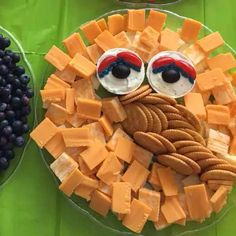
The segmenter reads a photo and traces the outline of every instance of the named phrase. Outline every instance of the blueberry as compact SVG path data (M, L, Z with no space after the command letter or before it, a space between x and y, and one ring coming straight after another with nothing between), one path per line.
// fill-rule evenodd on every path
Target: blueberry
M21 120L23 124L27 124L27 119L28 121L27 116L23 116L19 119Z
M15 78L12 83L13 87L16 88L16 89L21 87L21 83L19 79L17 78Z
M1 58L5 55L4 50L0 49L0 58Z
M21 111L22 115L29 115L31 112L31 107L30 106L27 106L23 107Z
M7 127L3 128L2 132L5 137L9 137L12 133L13 131L11 126L5 126Z
M1 158L4 154L3 150L0 150L0 156Z
M9 123L7 120L2 120L0 123L0 130L1 130L10 124Z
M15 120L14 122L13 120L12 127L14 132L18 132L21 131L22 123L23 122L19 120Z
M24 74L20 76L20 82L24 84L28 84L30 80L29 76L25 74Z
M4 78L1 78L0 82L0 86L5 86L7 82L6 81Z
M3 62L5 65L9 65L12 61L12 59L9 55L5 55L3 58Z
M8 73L8 69L6 65L2 64L1 66L0 64L0 75L6 75Z
M25 143L24 137L20 136L18 136L15 141L15 145L18 147L22 147L24 145L24 141Z
M0 103L0 112L4 112L6 110L7 106L7 104L5 103Z
M30 101L28 97L24 95L21 99L22 104L26 106L27 105L28 105Z
M9 160L9 159L13 159L15 156L15 154L13 150L6 150L4 153L5 157Z
M5 170L9 167L9 162L6 157L1 157L0 160L0 169Z
M12 110L8 110L8 112L7 110L5 114L7 119L9 120L13 120L15 117L15 112Z
M16 66L15 71L14 69L14 74L19 76L25 73L25 71L24 67L20 66Z
M5 145L1 148L5 151L8 150L12 150L14 148L14 144L13 143L8 141L6 144L7 145Z
M21 97L23 94L22 90L19 88L15 90L15 95L19 97Z
M11 73L10 73L6 76L6 80L8 83L12 83L14 80L14 75Z
M22 128L23 133L27 133L29 131L29 127L28 124L24 124L23 123Z
M11 105L15 108L19 108L21 105L21 99L18 97L12 97L11 101Z
M11 90L7 87L5 87L1 92L1 96L4 98L9 96L11 92ZM9 85L10 85L10 84L9 83Z
M7 140L6 137L2 137L4 136L0 137L0 146L2 146L2 147L7 144Z
M0 112L0 121L3 121L5 118L5 113L4 112Z
M16 53L13 53L12 56L12 60L15 64L16 63L20 61L20 55Z
M3 43L5 48L9 47L11 43L10 39L6 37L6 38L3 39Z
M34 95L34 93L32 89L30 88L29 87L26 91L26 95L28 98L32 98Z
M15 142L16 138L16 134L12 133L14 134L11 134L8 138L9 142Z

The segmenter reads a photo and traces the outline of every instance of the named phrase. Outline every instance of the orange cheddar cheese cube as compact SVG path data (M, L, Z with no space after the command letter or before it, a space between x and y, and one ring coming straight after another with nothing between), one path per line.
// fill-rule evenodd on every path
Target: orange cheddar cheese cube
M98 60L101 56L103 54L103 50L96 45L98 44L94 44L89 46L88 46L86 50L87 50L87 53L89 57L92 61L95 65L96 64Z
M102 18L98 20L97 23L99 26L102 32L103 31L105 30L108 29L108 27L105 19L103 18Z
M119 47L119 43L118 42L112 34L107 30L104 31L96 37L95 41L98 46L104 51L106 51L113 48L117 48Z
M112 184L112 206L111 208L113 212L122 214L126 214L130 213L131 195L131 187L129 183L125 182L116 182Z
M77 53L70 62L69 65L69 67L75 71L78 75L84 78L89 78L93 75L95 74L96 69L96 65L93 63L88 59L82 55L78 53Z
M128 10L128 23L127 27L128 31L143 31L145 27L145 10L141 10L141 9L139 10Z
M81 26L80 28L83 33L90 43L94 43L94 40L102 31L99 26L97 22L93 20L91 21L86 24Z
M109 185L116 181L117 180L117 176L120 174L122 167L121 163L113 152L110 152L106 158L103 162L96 175L98 178L108 185Z
M156 191L160 191L162 187L161 186L160 180L158 174L157 170L158 168L162 168L164 167L160 167L158 163L153 163L152 165L151 172L148 178L148 181Z
M152 190L150 190L146 188L142 188L140 189L139 190L139 200L143 202L152 209L152 212L150 214L148 219L154 222L158 221L160 208L160 203L161 197L160 193Z
M119 97L112 97L110 98L106 98L102 100L102 110L104 114L108 117L111 122L120 122L124 121L127 117L127 115L123 107L118 98Z
M84 179L82 183L77 187L76 188L74 191L75 195L79 196L87 200L88 202L91 198L91 195L93 192L94 191L98 188L98 180L91 178L87 176L84 176Z
M81 127L85 122L86 120L83 119L79 117L77 113L75 113L71 115L68 114L67 116L67 120L66 120L72 127L77 128Z
M228 192L228 188L224 186L220 186L217 190L213 195L210 200L210 201L212 205L213 211L217 213L220 212L226 203L227 199Z
M71 58L69 56L54 45L48 52L45 56L45 60L46 60L60 71L64 70L67 65L68 65L71 60Z
M147 26L141 34L140 37L140 42L142 43L152 50L152 49L157 48L159 44L158 40L159 40L160 33L154 29L150 26L148 26L148 28Z
M65 145L61 132L59 132L51 138L45 145L44 148L56 159L64 152L66 148Z
M80 155L79 157L78 155L77 160L79 164L79 168L82 173L87 176L91 176L95 174L96 174L99 169L100 165L99 165L93 169L91 170L89 169L85 162L84 162L82 157Z
M129 166L127 170L121 178L122 181L127 182L131 184L131 187L134 192L137 192L139 188L143 186L145 183L147 179L150 172L149 171L149 170L144 167L138 162L135 159Z
M147 19L147 25L150 26L156 30L156 31L161 32L161 31L164 26L167 16L167 14L153 10L150 10L149 15Z
M198 175L194 174L195 175L190 175L184 178L182 181L184 187L194 185L199 184L201 183L200 179Z
M53 103L51 103L45 115L48 118L55 124L58 125L63 125L65 122L67 118L67 114L68 114L66 109L63 107L57 104Z
M105 217L108 213L111 207L111 198L101 192L97 190L95 190L91 196L91 199L89 207L99 214Z
M73 88L69 88L71 89L66 89L66 109L68 114L73 114L75 111L75 89Z
M131 203L130 212L131 213L126 214L123 219L122 222L122 224L131 230L137 233L140 233L142 230L148 218L152 211L152 209L146 205L146 204L141 201L134 198Z
M213 51L215 49L223 45L224 45L224 41L222 37L219 32L215 32L197 41L197 44L202 48L205 53L209 53Z
M196 185L184 187L185 197L186 195L186 201L191 219L193 220L200 221L200 222L209 217L212 211L212 209L207 193L206 188L204 184L198 184L200 185Z
M121 128L118 128L113 134L109 141L107 142L106 147L111 151L115 151L115 149L117 145L118 140L121 136L122 137L132 140Z
M80 154L80 155L90 170L94 169L96 167L105 160L109 153L103 144L98 141L94 142L86 149L86 150L81 153Z
M104 132L102 127L100 123L98 122L93 122L89 124L82 126L89 129L90 137L92 139L95 141L96 140L100 141L100 142L105 144L106 142Z
M173 51L179 50L178 49L185 44L183 40L180 38L179 34L167 28L161 32L160 46L160 50L164 51L168 50Z
M228 125L230 121L230 111L228 107L227 106L219 105L208 105L206 106L207 116L207 122L210 124L224 125Z
M236 136L236 117L232 118L231 117L229 124L228 123L228 128L230 131L232 136Z
M125 48L129 49L131 46L131 41L129 37L128 37L126 32L124 31L121 32L113 37L115 38L115 39L118 43L120 48Z
M113 132L113 128L111 123L109 119L104 115L99 119L99 122L101 125L107 137L108 137L112 136Z
M84 179L84 175L80 172L80 170L76 168L71 174L66 177L60 185L59 188L62 191L68 196L71 196L74 191L78 185L82 183Z
M230 145L230 154L232 155L236 155L236 136L234 136Z
M161 207L161 211L165 218L168 224L174 223L181 220L186 219L186 215L182 207L181 206L179 201L177 197L176 196L172 196L170 197L166 197L165 200L164 204Z
M115 151L114 151L116 155L119 159L124 161L128 163L130 163L132 159L132 156L134 148L134 142L129 139L123 137L119 137L117 143L116 148L115 146Z
M206 59L206 55L202 49L196 44L193 44L183 50L182 53L188 57L194 64L194 65L198 65Z
M63 39L63 44L64 44L68 52L68 53L72 58L78 53L86 57L87 57L86 46L84 42L79 33L73 33L73 34L69 36L69 37L64 40Z
M78 97L77 100L77 112L79 116L80 117L86 119L97 120L100 118L102 105L101 101L89 99L81 98Z
M112 35L115 35L119 33L124 30L125 30L125 25L124 16L120 14L114 14L109 16L108 17L108 28Z
M148 169L152 159L153 155L152 153L143 148L138 145L134 145L134 147L132 155L132 159L137 161L144 166L144 167Z
M76 77L76 73L67 66L66 68L65 66L65 69L61 71L57 70L55 73L56 76L62 80L68 83L72 84L74 81Z
M196 80L197 85L201 92L203 92L211 90L216 87L224 85L224 84L226 81L226 77L222 70L217 68L197 75Z
M210 69L221 68L224 72L233 68L236 67L236 61L232 53L228 53L224 54L219 54L216 56L207 60L207 63Z
M30 134L30 136L36 143L40 148L42 148L57 134L58 130L58 128L47 118L45 118Z
M56 89L44 90L40 90L40 94L43 102L45 104L55 102L60 102L64 100L65 98L66 93L65 89L61 88L62 89Z
M166 196L176 196L178 193L178 188L177 184L175 180L175 175L174 171L173 171L169 168L157 168L157 171L162 188L165 195Z
M209 188L214 191L216 191L220 188L219 187L223 186L228 189L228 193L229 192L232 190L233 182L233 181L216 180L208 180L207 183L208 188Z
M71 158L68 154L64 153L62 153L50 166L51 169L61 182L63 182L74 170L78 168L78 163Z
M46 84L44 88L45 90L50 89L56 89L54 88L62 89L66 89L72 87L67 83L65 82L54 74L52 74L48 79Z
M194 114L200 119L205 120L206 118L206 111L203 100L202 95L199 93L188 93L188 94L184 96L184 100L186 108ZM194 107L193 105L194 103Z
M199 22L195 20L188 18L186 19L185 19L182 27L180 33L181 38L186 42L196 41L198 37L198 35L202 27L202 24Z
M157 222L153 222L154 224L155 229L158 230L158 231L163 229L169 226L169 225L161 211L160 211L158 220Z
M61 129L61 131L66 147L78 147L89 146L91 142L89 133L89 129L87 128L64 128L66 129Z
M236 73L235 71L232 75L232 81L231 81L233 86L236 86Z
M90 99L95 99L95 93L93 87L92 80L90 79L80 79L76 81L75 81L72 86L75 90L76 95L74 96L78 97ZM77 98L75 101L77 105Z
M110 197L112 197L112 185L108 185L103 182L104 181L99 181L99 186L98 190L106 195Z

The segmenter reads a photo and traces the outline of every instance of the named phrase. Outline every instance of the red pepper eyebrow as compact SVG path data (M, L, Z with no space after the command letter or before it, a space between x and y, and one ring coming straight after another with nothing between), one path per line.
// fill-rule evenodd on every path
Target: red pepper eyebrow
M114 62L117 60L117 56L107 56L100 64L98 68L98 73L100 73L104 71L106 69Z
M131 52L127 52L123 51L125 52L121 52L117 54L118 59L119 58L122 58L124 61L129 63L139 68L143 67L142 66L142 62L140 58L133 53Z
M174 58L170 57L161 57L159 58L153 62L152 66L154 69L159 67L168 65L172 63L175 63L176 60Z

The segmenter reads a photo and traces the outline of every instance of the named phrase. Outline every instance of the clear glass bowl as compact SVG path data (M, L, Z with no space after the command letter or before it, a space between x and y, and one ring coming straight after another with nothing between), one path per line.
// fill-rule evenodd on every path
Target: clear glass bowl
M147 1L143 0L117 0L120 4L128 6L139 7L156 7L161 6L174 4L183 1L181 0L145 0Z
M11 40L11 44L9 48L11 50L20 54L21 58L21 61L17 64L24 66L26 73L30 76L31 80L30 82L30 86L34 89L34 75L31 67L27 59L23 49L22 47L15 37L8 31L2 27L0 25L0 32L3 36L7 37ZM10 165L8 169L4 171L0 171L0 187L3 187L3 185L15 171L19 165L19 164L21 160L24 155L25 150L30 141L29 139L29 135L28 133L25 137L26 141L25 147L23 148L15 148L14 150L16 154L14 159L10 161ZM34 122L35 113L34 112L34 99L35 98L31 99L31 105L32 111L29 117L28 118L28 122L30 126L31 131L32 130Z
M202 223L188 222L186 226L173 225L167 228L157 232L151 222L147 223L144 228L141 235L149 236L156 235L181 235L189 233L203 230L216 224L222 219L227 212L235 208L236 204L236 193L235 188L229 196L228 203L220 213L216 215L212 214L211 218ZM78 214L83 214L87 215L90 219L98 224L103 228L109 231L110 230L118 234L129 235L138 235L131 232L121 224L121 222L117 220L116 216L110 212L108 216L105 218L102 217L89 208L88 203L83 199L76 196L73 196L67 200L78 210ZM185 17L176 14L166 10L155 9L165 13L168 15L166 23L167 27L173 30L176 30L181 27L182 24ZM42 157L55 180L58 186L59 182L51 170L50 171L49 165L53 162L53 158L43 149L41 152ZM39 98L37 104L37 113L36 115L39 120L42 120L45 112L42 107L42 103ZM42 76L42 88L48 77L53 71L53 67L49 65L48 66ZM98 19L102 18L106 18L110 15L117 13L124 14L127 12L127 9L122 9L109 12L97 18ZM226 43L225 46L220 49L216 51L216 53L223 52L231 52L236 56L236 52ZM203 27L200 33L201 37L208 34L213 33L208 27L204 26ZM106 92L102 90L98 92L102 97L106 96ZM75 32L79 32L79 26L75 31ZM150 7L145 10L149 11Z

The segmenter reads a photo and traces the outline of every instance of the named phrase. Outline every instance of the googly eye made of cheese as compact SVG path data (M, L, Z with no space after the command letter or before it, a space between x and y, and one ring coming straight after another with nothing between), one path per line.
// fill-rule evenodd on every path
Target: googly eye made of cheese
M139 88L143 81L145 77L145 71L144 64L142 60L135 52L122 48L115 48L117 49L112 49L105 52L99 59L97 65L97 77L102 86L107 90L112 93L119 95L127 94Z
M148 65L147 72L147 76L149 83L154 90L158 93L166 95L171 97L176 98L182 97L188 93L194 88L195 84L196 72L194 66L191 61L179 52L171 51L167 51L156 54L151 60Z

